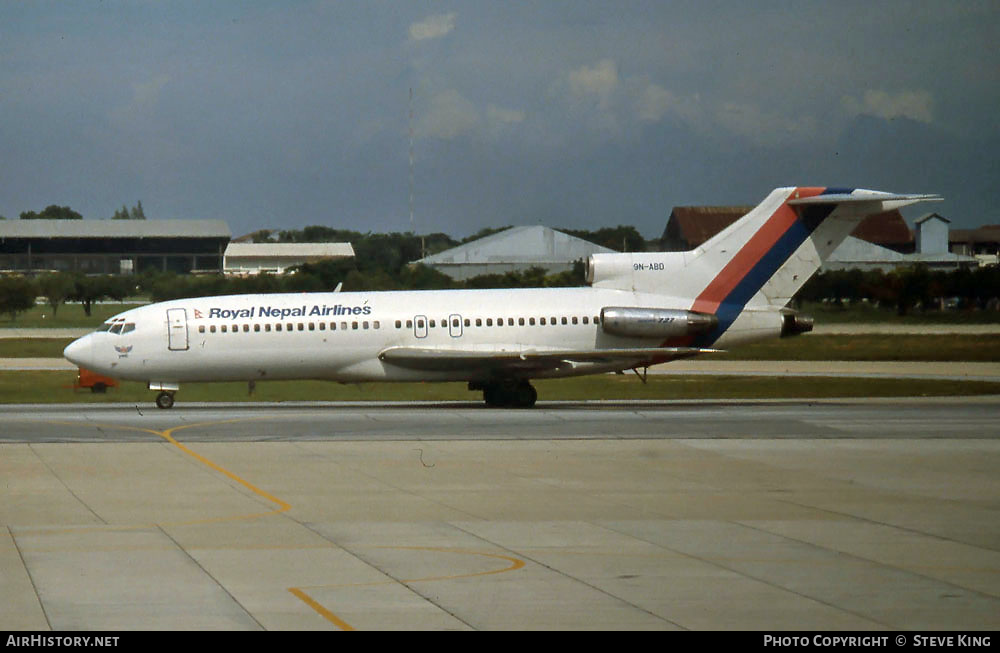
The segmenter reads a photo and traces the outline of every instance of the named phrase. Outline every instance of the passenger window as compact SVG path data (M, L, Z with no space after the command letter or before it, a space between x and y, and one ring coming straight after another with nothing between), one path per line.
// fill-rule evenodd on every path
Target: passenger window
M320 331L324 331L326 327L326 323L318 323L318 326Z
M303 331L304 329L304 324L302 323L298 323L298 331Z
M352 322L352 330L357 330L359 327L359 323L355 321L356 322Z
M525 320L522 316L521 318L518 318L518 325L520 326L524 326L525 324Z
M313 331L315 330L315 324L313 323L308 323L308 330Z
M578 318L575 316L574 315L571 319L573 325L577 325L578 323Z
M529 325L534 326L535 324L535 319L536 318L532 317L530 318L529 319Z
M546 318L542 317L541 319L540 317L540 325L546 325Z
M275 326L275 331L279 331L278 332L282 331L282 324L280 323L276 323Z
M273 329L271 329L271 324L269 323L265 323L264 326L264 330L265 332L269 332Z
M362 327L364 330L368 330L369 328L369 322L367 321L363 321L362 323Z
M119 323L111 327L111 333L118 334L120 334L122 329L123 325Z
M204 325L200 325L199 328L199 333L205 333L205 327Z
M514 326L514 318L508 318L507 323L508 326ZM523 325L523 318L522 317L519 324Z
M378 320L374 321L373 322L373 328L377 330L380 329L380 321L376 321Z
M239 326L238 324L234 324L233 326L232 324L232 333L237 334L239 331Z
M223 333L227 333L227 325L221 325L221 332Z
M124 334L128 333L135 330L135 324L133 323L126 323L123 327L121 333Z
M250 328L248 324L244 324L243 326L243 330L245 333L249 332Z
M348 326L346 321L344 321L340 323L340 326L341 330L347 330Z
M583 320L583 324L585 325L589 324L587 315L582 318Z
M330 325L330 330L332 331L336 331L337 329L337 327L336 322L331 322Z
M255 323L254 326L254 332L260 332L261 330L261 326L259 323Z
M402 328L402 323L400 320L396 320L395 323L395 328L399 329Z
M486 321L486 326L490 327L493 326L493 319L491 318L487 318Z

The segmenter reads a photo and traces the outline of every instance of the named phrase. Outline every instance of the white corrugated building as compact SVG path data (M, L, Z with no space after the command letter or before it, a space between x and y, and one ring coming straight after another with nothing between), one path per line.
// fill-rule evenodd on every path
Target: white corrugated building
M353 258L355 254L351 243L240 243L232 242L226 247L223 264L225 274L245 276L266 273L280 274L292 267L308 263L329 259L340 259Z
M612 250L543 226L522 226L507 229L503 231L421 259L415 262L432 268L457 280L464 280L480 275L524 271L533 267L541 267L551 274L572 270L575 261L586 260L592 253L608 253Z

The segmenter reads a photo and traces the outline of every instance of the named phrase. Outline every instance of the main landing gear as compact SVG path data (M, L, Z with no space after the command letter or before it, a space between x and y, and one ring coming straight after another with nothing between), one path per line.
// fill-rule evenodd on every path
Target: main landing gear
M489 407L520 408L528 408L535 405L537 398L537 392L527 379L518 381L497 381L481 383L469 383L469 390L482 390L485 403Z
M168 409L174 406L174 392L162 391L157 396L155 402L158 408L163 409Z

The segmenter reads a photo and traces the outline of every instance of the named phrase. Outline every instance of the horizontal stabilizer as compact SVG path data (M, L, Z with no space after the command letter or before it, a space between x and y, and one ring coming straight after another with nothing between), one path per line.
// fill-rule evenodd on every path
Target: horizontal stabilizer
M943 197L932 194L901 194L885 193L874 191L858 190L853 193L837 193L790 199L786 202L791 206L808 205L856 204L883 202L883 210L890 210L918 202L929 201L942 201Z

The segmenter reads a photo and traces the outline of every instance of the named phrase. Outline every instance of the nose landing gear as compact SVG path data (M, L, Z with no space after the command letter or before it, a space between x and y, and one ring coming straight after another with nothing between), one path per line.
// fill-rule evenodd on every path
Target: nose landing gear
M174 404L174 392L162 391L157 396L155 402L158 408L163 409L170 409Z
M174 395L179 389L179 384L172 382L168 382L150 381L147 386L149 390L155 390L159 391L155 401L157 407L161 409L168 409L174 406Z

